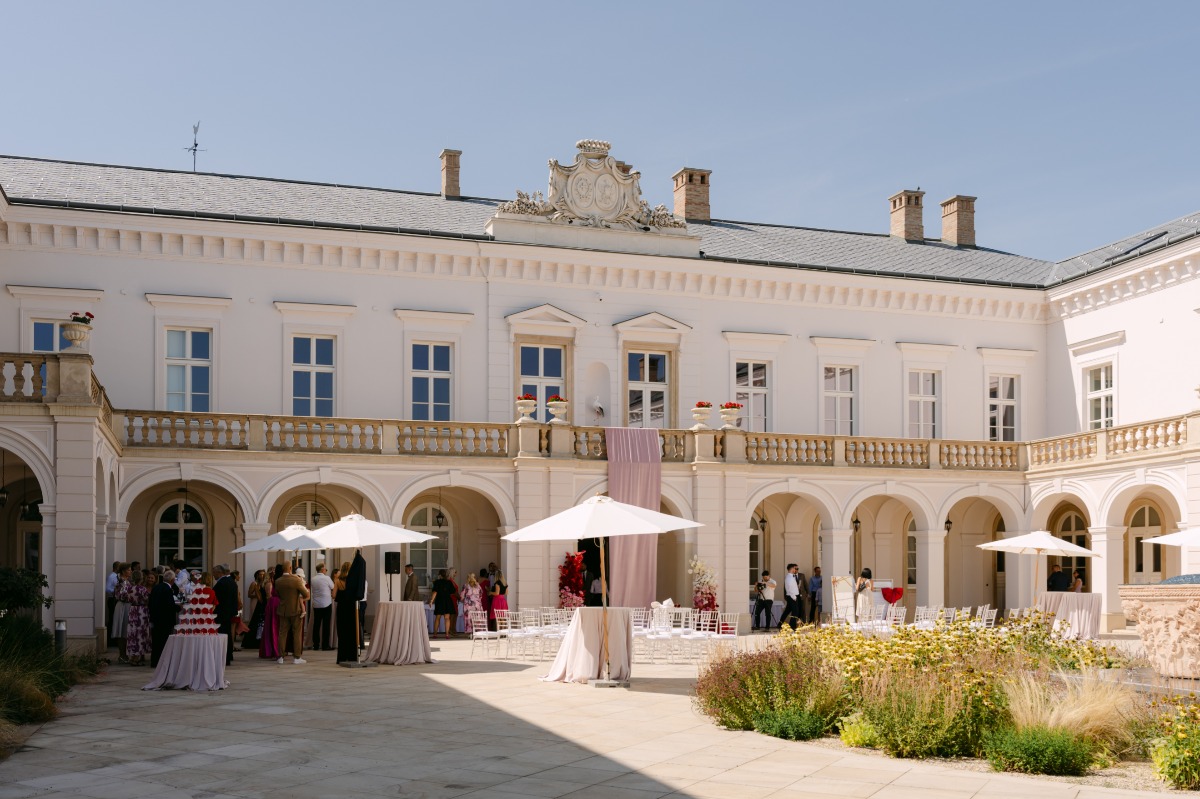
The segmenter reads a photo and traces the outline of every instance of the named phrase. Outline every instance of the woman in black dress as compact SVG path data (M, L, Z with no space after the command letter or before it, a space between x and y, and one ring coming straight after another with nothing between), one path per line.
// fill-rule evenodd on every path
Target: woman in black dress
M434 617L432 634L436 636L438 628L439 619L443 619L446 640L450 637L450 618L455 613L454 596L455 590L453 584L448 578L446 570L439 570L437 579L432 583L431 590L430 603L433 608Z
M334 578L333 596L336 604L335 612L336 616L337 651L336 662L352 662L358 660L357 641L357 596L351 594L347 589L347 580L352 565L348 561L343 563Z

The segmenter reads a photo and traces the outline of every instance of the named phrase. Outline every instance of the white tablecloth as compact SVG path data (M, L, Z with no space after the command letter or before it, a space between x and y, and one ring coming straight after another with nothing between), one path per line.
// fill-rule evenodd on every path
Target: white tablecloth
M601 644L603 636L603 608L579 607L574 615L545 681L583 682L604 677L604 663L601 657ZM608 608L608 658L610 665L610 677L615 680L628 680L631 672L632 654L632 621L630 608Z
M1061 621L1069 625L1064 637L1071 639L1095 639L1099 633L1102 594L1096 593L1050 592L1045 592L1038 597L1037 610L1055 614L1055 623L1056 629Z
M172 635L168 638L152 680L142 690L154 690L166 688L189 689L195 691L212 691L229 687L224 678L227 649L226 634L209 635Z
M420 602L389 602L379 601L372 627L371 643L368 650L367 661L397 665L432 662L428 630L424 614L425 604Z

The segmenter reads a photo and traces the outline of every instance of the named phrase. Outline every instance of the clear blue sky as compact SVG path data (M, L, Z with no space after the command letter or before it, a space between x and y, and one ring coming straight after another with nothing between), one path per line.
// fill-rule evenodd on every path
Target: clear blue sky
M615 156L639 168L648 200L670 204L670 175L682 165L713 169L712 210L720 218L880 232L888 230L886 198L901 187L927 190L926 233L940 235L939 202L956 193L976 195L979 244L1045 258L1059 259L1200 209L1195 43L1200 15L1193 2L838 2L806 3L680 2L213 3L8 3L4 9L5 90L0 122L0 153L167 168L190 168L191 123L202 119L200 170L431 191L439 188L438 153L443 147L462 149L462 190L468 195L509 198L516 188L545 189L547 158L572 159L577 138L609 138Z

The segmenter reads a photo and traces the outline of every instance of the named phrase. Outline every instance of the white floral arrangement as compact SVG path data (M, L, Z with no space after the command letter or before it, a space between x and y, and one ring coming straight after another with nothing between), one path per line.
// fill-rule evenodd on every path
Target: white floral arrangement
M693 607L698 610L718 610L717 596L718 584L715 573L706 563L694 556L689 564L688 574L692 575L693 589Z

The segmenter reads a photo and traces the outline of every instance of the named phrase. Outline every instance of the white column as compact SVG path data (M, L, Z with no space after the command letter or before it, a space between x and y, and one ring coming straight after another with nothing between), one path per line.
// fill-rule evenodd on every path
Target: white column
M944 529L910 532L916 539L917 557L917 590L922 604L926 606L945 606L945 540L947 535Z
M1092 559L1090 564L1092 593L1099 593L1101 597L1101 633L1125 628L1125 619L1117 587L1124 581L1125 526L1119 527L1088 527L1091 538L1091 549L1098 556Z
M39 507L39 512L42 518L41 557L42 572L46 575L48 584L48 593L53 597L57 583L57 567L55 554L57 542L57 517L56 506L43 503ZM42 610L43 625L49 630L54 631L55 609L53 605Z
M93 579L93 590L94 630L96 635L98 651L104 651L107 643L105 585L111 564L108 557L110 553L106 545L108 524L106 515L98 514L96 518L95 535L95 558L92 569Z
M821 565L823 574L822 605L823 612L828 613L832 611L832 577L837 576L852 576L853 566L853 528L838 530L822 530L822 561Z

